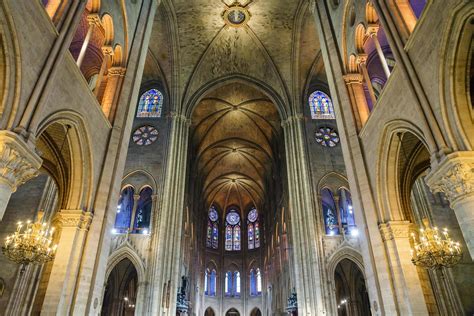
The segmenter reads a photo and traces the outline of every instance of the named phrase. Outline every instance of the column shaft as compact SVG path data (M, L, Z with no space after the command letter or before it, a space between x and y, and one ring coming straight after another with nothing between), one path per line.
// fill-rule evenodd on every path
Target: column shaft
M326 308L322 293L326 290L326 285L320 272L323 270L321 259L321 248L320 239L321 229L316 220L312 201L311 184L309 173L307 157L304 145L303 116L294 116L289 118L282 124L284 128L289 198L289 210L291 214L291 223L293 247L293 258L295 282L298 298L298 312L302 315L317 315L326 313Z
M385 57L376 33L371 33L371 38L373 39L376 49L378 55L381 63L382 65L382 67L387 78L388 79L390 75L390 72L387 61Z
M68 315L70 313L80 261L87 234L88 228L92 219L92 214L83 212L82 210L63 210L57 214L52 226L60 226L60 235L58 243L58 247L47 288L42 309L42 314Z
M150 263L150 280L152 281L147 314L152 315L167 315L174 316L176 312L176 298L179 285L179 279L182 231L182 221L183 221L187 155L189 126L190 122L182 115L173 112L171 119L170 140L167 163L162 205L160 212L159 220L154 227L152 246L156 251Z
M77 66L80 68L81 66L86 53L91 36L92 33L94 28L94 24L90 24L85 38L76 62Z

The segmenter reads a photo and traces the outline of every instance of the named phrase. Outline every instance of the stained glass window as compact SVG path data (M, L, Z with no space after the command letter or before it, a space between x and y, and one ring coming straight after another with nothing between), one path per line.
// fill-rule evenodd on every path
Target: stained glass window
M321 91L317 90L312 93L309 97L309 103L311 114L312 119L335 119L334 111L333 106L331 100L328 95Z
M150 145L156 141L159 133L157 129L149 125L145 125L136 129L133 133L132 138L135 144L139 145L140 146L146 146Z
M256 269L251 269L250 272L250 295L252 296L256 296L261 294L262 290L262 285L260 269L258 268Z
M231 296L232 294L232 272L228 271L225 276L225 295L227 296Z
M137 117L161 117L163 102L163 94L159 90L155 89L150 89L143 94L140 98L138 106Z
M317 143L325 147L336 147L340 140L336 130L329 127L320 127L315 133L315 138Z
M147 233L150 226L151 213L152 209L152 196L153 190L149 187L145 187L147 188L142 189L138 200L137 205L135 216L134 225L134 233Z
M260 244L260 238L259 223L258 212L256 208L254 206L249 212L247 218L247 223L248 245L248 249L250 250L259 248Z
M339 227L339 223L338 219L337 210L333 196L332 192L329 189L325 188L321 190L322 209L325 227L326 235L340 235Z
M216 270L213 269L211 272L210 279L210 296L215 296L216 294Z
M236 251L241 250L241 237L240 216L236 209L231 209L227 214L226 219L225 242L225 250L230 251Z
M116 233L125 233L129 230L132 216L132 212L134 204L134 194L135 192L133 188L129 186L123 189L120 196L117 208L114 228Z
M216 206L211 206L208 212L208 216L207 233L206 246L209 248L218 249L218 230L219 232L218 225L218 213L215 207Z
M205 295L209 295L209 284L208 280L209 276L210 272L209 274L209 269L206 269L205 273L204 284L204 289Z
M233 292L234 296L240 296L241 289L240 284L240 272L236 271L234 273L234 290Z
M338 193L339 193L339 210L341 218L341 224L346 234L353 233L353 231L356 227L353 209L352 204L351 195L349 191L345 189L341 188Z

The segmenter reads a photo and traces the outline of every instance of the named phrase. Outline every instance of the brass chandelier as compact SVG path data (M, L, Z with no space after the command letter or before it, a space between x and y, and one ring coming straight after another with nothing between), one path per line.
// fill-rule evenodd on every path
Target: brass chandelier
M57 245L52 245L52 240L54 228L48 229L47 225L38 221L34 223L27 221L25 225L20 222L17 225L17 229L15 233L10 235L6 238L5 244L2 248L2 251L8 259L19 264L27 265L31 263L36 264L42 264L52 260L55 256Z
M426 229L420 229L418 236L414 233L411 233L413 243L413 247L411 251L413 264L428 269L433 270L452 267L458 263L462 258L462 250L459 243L452 240L449 235L447 228L444 228L441 233L437 227L431 228L429 225L427 220L422 220Z

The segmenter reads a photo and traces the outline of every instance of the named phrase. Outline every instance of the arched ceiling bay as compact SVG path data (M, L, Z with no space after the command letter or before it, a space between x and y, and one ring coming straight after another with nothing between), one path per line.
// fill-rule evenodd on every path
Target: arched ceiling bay
M236 205L243 211L252 205L259 207L263 205L268 193L268 184L275 166L275 155L278 137L281 133L279 114L274 104L263 94L251 87L240 83L233 83L219 88L206 95L199 103L193 112L192 121L193 173L197 174L198 181L202 188L202 194L207 205L214 203L223 210L232 205Z
M154 55L166 75L173 77L166 80L171 86L172 96L179 99L172 102L174 106L191 107L194 94L202 87L217 78L241 74L264 82L283 100L291 102L293 93L300 94L307 77L310 73L312 65L320 50L314 19L309 10L309 1L305 0L286 1L276 0L240 0L236 2L229 0L162 0L155 22L149 46L150 54ZM223 17L223 12L236 3L243 5L250 15L248 22L238 27L229 26Z

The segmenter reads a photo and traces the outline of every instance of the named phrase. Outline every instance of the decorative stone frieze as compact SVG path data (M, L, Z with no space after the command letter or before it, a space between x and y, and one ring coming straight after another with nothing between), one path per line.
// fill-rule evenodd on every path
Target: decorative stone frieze
M474 195L474 152L457 152L447 156L443 161L434 168L432 170L425 180L427 184L433 192L443 192L446 196L453 208L458 201L468 196Z
M108 70L108 74L112 76L125 76L126 70L126 68L122 67L112 67Z
M32 147L22 140L20 136L13 132L3 130L5 131L0 131L0 220L2 219L12 193L15 192L18 186L24 183L37 175L42 163L42 160Z
M347 84L362 84L363 80L363 76L359 73L349 73L344 75L344 80L346 83Z
M85 212L81 210L62 210L58 212L53 220L54 225L58 225L62 227L76 227L82 230L88 230L90 225L92 221L93 215L91 212Z
M410 227L411 223L408 221L388 221L390 222L379 224L379 228L383 242L390 240L392 240L398 238L408 238L409 236Z

